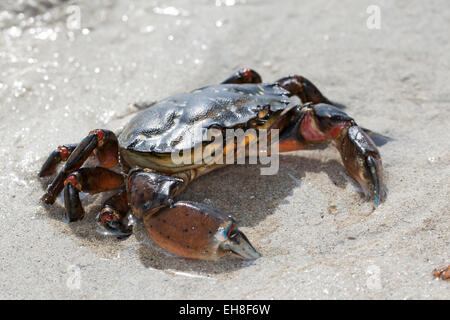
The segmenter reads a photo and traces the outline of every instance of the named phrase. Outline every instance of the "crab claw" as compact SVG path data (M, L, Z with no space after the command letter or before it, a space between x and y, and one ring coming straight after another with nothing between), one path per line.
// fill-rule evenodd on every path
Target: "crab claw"
M260 256L243 233L236 228L235 221L229 216L222 212L207 205L199 203L181 201L175 203L172 207L164 209L152 215L151 214L144 217L144 223L151 238L157 245L174 254L188 258L204 260L215 260L229 253L233 253L244 259L256 259Z
M228 239L220 244L220 247L225 251L229 251L243 259L256 259L262 256L254 248L251 244L247 238L242 232L237 229L232 229L229 233Z
M386 190L383 181L383 169L380 154L374 143L368 135L359 127L355 125L350 127L338 146L345 166L348 172L358 183L361 187L366 197L374 200L374 209L386 198Z

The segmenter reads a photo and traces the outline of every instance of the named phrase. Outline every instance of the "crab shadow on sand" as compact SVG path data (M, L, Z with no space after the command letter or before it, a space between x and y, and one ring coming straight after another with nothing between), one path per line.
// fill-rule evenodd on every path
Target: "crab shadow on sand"
M286 198L293 193L293 189L298 186L298 182L309 172L323 172L328 175L330 182L341 188L345 188L348 182L339 172L345 171L342 164L334 159L325 161L315 158L308 158L307 152L305 156L296 154L286 154L280 155L280 165L278 174L264 176L260 174L260 165L238 165L222 168L199 178L195 181L180 195L175 200L181 200L203 202L231 215L237 220L240 227L250 228L256 226L268 216L274 213L278 205L287 202ZM110 252L116 254L136 239L138 245L137 254L144 266L160 270L173 270L181 272L191 272L205 274L220 274L243 268L249 265L240 259L227 256L216 261L199 261L181 258L167 253L152 242L146 232L142 222L138 221L135 227L133 236L123 241L104 236L95 231L97 227L95 220L96 213L100 210L101 204L111 193L84 197L82 201L86 211L86 215L84 219L78 222L66 224L66 232L72 233L84 247L95 246L98 252ZM58 205L45 207L50 218L59 221L64 220L64 209L60 197ZM42 181L42 185L46 186L47 181ZM135 247L136 243L130 245Z

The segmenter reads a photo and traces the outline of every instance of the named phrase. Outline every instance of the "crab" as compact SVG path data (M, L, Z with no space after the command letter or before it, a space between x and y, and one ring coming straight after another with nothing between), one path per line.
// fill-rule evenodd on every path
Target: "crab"
M188 134L201 123L209 128L224 130L233 128L254 129L279 129L278 149L280 153L325 146L331 142L338 149L347 172L361 187L367 199L373 199L374 209L386 197L380 153L370 136L370 131L359 127L352 117L342 111L342 105L328 100L310 80L298 75L284 77L272 83L263 83L259 74L254 70L245 68L236 72L220 84L207 86L188 93L177 94L160 101L139 112L123 129L119 136L107 129L95 129L77 144L61 145L51 153L39 172L40 178L54 174L60 162L64 164L52 181L42 198L43 203L51 205L63 190L66 216L70 222L81 220L86 215L80 200L80 192L92 194L113 190L118 190L103 205L97 219L99 226L108 232L123 238L131 235L133 226L129 221L129 210L138 219L142 220L147 231L154 243L171 253L186 258L205 260L213 260L228 254L233 254L245 259L255 259L261 256L240 229L232 217L206 204L174 200L196 178L224 165L216 163L176 164L170 155L176 150L191 154L195 146L207 147L210 142L203 136L186 143ZM82 166L92 154L98 159L98 165L94 167ZM236 146L227 145L223 149L223 157Z

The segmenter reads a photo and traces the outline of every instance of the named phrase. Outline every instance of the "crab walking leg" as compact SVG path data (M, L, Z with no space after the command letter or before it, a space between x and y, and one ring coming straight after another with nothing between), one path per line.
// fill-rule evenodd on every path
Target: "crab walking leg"
M326 103L342 109L346 107L340 103L332 102L322 94L316 86L310 81L304 77L297 75L282 78L276 81L281 87L285 89L291 93L291 95L295 95L299 97L303 104L310 102L314 104L322 103Z
M279 146L280 152L284 152L309 148L313 148L331 141L339 151L344 165L349 174L359 183L367 198L374 198L374 207L377 207L379 203L385 199L386 195L385 187L383 181L383 171L381 157L379 152L371 138L356 123L350 116L335 107L331 105L321 103L321 104L298 107L294 110L293 123L281 134Z
M129 224L125 221L129 208L127 198L127 192L124 186L120 191L104 202L103 207L97 218L99 225L103 228L109 233L123 237L131 235L132 231L132 225L127 225Z
M57 196L62 190L64 186L64 182L70 173L80 168L89 156L95 151L101 166L107 168L115 166L118 162L118 145L117 138L114 133L108 130L97 129L90 132L88 136L83 139L73 150L68 157L63 168L59 172L47 189L47 191L42 198L42 201L48 204L53 204ZM48 170L56 161L57 157L50 161L50 162L46 167L47 161L41 171L50 171Z
M245 68L243 68L232 75L224 81L223 80L222 84L235 84L254 83L261 83L262 81L261 76L255 71L251 69Z
M120 188L124 185L124 176L105 168L99 167L87 168L82 168L70 174L64 182L64 197L66 212L69 221L76 221L82 219L84 216L84 211L79 196L79 192L83 191L92 194L103 192Z
M43 177L48 176L54 173L58 164L62 161L66 161L69 157L70 155L77 146L77 144L67 144L69 145L64 145L60 146L51 153L43 165L39 173L39 177Z

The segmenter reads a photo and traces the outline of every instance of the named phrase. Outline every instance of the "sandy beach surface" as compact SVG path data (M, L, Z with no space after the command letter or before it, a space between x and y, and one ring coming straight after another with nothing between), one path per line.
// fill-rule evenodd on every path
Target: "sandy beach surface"
M256 0L166 1L1 1L0 6L0 258L0 298L85 299L89 298L152 299L450 299L450 283L432 277L432 269L450 263L450 36L450 10L447 1L260 1ZM385 168L388 198L374 213L347 176L337 151L333 149L294 152L281 155L278 175L261 176L256 165L230 166L202 177L178 198L204 202L234 216L247 236L263 256L252 263L228 257L215 262L185 260L169 254L152 243L140 221L131 237L122 242L96 233L95 217L107 195L86 196L83 200L88 215L81 222L66 224L61 199L51 207L39 202L49 180L37 178L37 172L49 153L60 144L78 142L93 128L120 129L136 112L133 102L158 100L172 94L220 82L241 67L255 68L267 82L292 74L300 74L310 79L331 99L348 105L346 111L362 126L396 139L380 147ZM379 26L372 15L379 9Z

